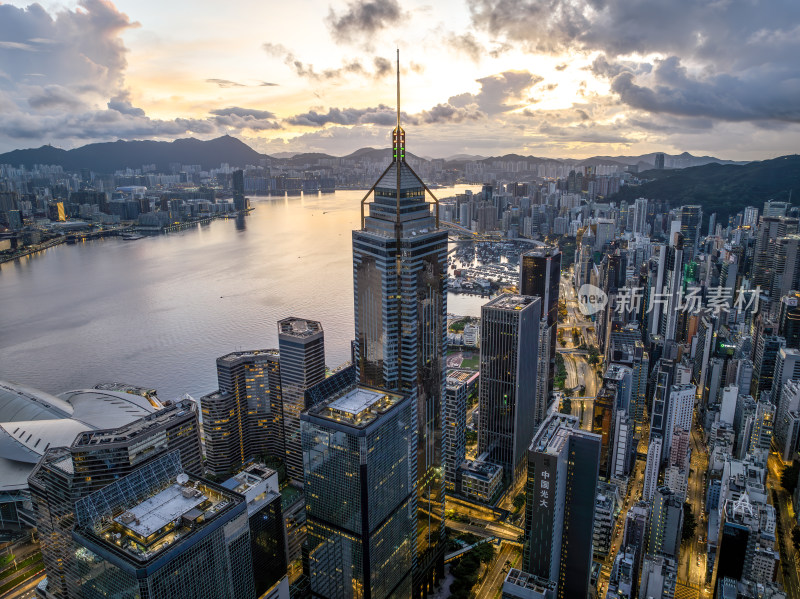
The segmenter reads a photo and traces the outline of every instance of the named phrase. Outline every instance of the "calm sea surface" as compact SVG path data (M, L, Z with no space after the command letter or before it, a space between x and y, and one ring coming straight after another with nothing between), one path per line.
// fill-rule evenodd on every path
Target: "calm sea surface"
M333 368L350 358L349 342L354 335L351 231L359 225L359 204L363 191L338 191L334 194L285 199L251 198L255 210L243 219L218 220L180 232L129 241L113 238L74 245L61 245L32 256L0 265L0 379L19 382L54 393L115 380L157 389L163 400L189 393L196 397L217 388L215 358L233 350L277 347L277 320L291 315L321 321L325 331L326 361ZM458 314L479 315L484 298L449 294L448 311ZM455 194L467 187L436 189L438 198Z

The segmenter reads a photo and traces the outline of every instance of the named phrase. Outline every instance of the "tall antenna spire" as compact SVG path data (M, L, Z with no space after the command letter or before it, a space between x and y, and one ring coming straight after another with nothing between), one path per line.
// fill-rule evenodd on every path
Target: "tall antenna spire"
M396 51L397 53L397 58L396 62L397 72L397 103L396 101L397 109L397 125L398 131L400 128L400 79L399 56L399 47Z
M399 56L399 47L397 50L397 77L396 90L397 98L396 102L397 116L397 124L393 134L393 162L405 162L405 134L400 123L401 118L400 103L400 79Z

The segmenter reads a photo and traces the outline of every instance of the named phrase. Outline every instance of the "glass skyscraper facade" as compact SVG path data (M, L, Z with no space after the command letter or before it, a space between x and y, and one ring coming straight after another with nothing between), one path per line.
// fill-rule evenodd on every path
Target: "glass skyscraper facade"
M75 596L68 590L68 580L76 556L72 548L72 532L75 521L75 506L78 501L159 458L167 451L180 455L179 465L183 471L196 476L202 474L202 454L198 421L193 402L187 401L178 402L121 428L81 433L70 447L53 448L47 451L29 477L29 481L46 573L48 594L63 599Z
M72 566L68 578L69 596L90 599L125 597L132 599L167 599L209 597L217 599L255 599L255 593L247 506L244 497L214 483L182 473L178 452L169 452L125 477L82 499L76 504Z
M555 372L558 308L561 267L561 253L558 248L545 246L526 251L520 256L520 294L530 296L537 296L541 298L541 323L539 343L540 349L538 353L539 361L538 385L539 389L535 414L536 418L536 427L543 420L548 408L552 394Z
M303 458L300 434L300 414L306 407L304 391L325 379L324 331L320 322L291 317L278 322L279 347L281 364L280 378L283 413L283 435L285 447L285 460L287 476L301 484L303 480Z
M504 293L481 307L481 340L480 357L478 455L487 454L486 460L503 467L505 483L510 484L524 473L526 452L535 431L535 415L539 330L542 303L540 298Z
M309 581L313 596L328 599L411 597L414 541L414 467L415 458L413 405L410 397L355 385L312 407L301 415L308 536Z
M279 456L284 452L281 395L281 376L279 352L275 349L264 349L229 353L217 359L217 367L219 390L201 397L199 401L202 410L207 472L218 477L230 473L249 460L266 453Z
M527 572L555 582L557 586L556 598L585 597L589 586L591 565L595 504L600 456L601 440L598 435L581 430L578 417L552 413L537 432L529 447L526 498L526 514L522 569Z
M438 201L433 212L424 197L428 188L405 161L405 134L399 124L393 134L393 161L362 202L362 221L360 230L353 231L353 261L356 347L355 360L360 384L408 395L411 401L415 430L416 462L412 466L416 492L413 502L417 523L413 596L427 594L436 576L443 574L443 555L444 515L442 461L442 403L445 391L447 264L447 232L438 228Z

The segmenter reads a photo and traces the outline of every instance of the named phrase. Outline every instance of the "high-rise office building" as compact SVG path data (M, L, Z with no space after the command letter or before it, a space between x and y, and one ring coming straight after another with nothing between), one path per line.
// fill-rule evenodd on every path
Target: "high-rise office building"
M787 348L800 348L800 292L794 290L793 292L783 296L780 302L778 322L778 334L785 339Z
M203 466L198 420L193 403L187 400L175 403L120 428L85 432L79 435L70 447L51 448L46 452L29 477L31 497L37 518L36 525L39 532L49 595L61 599L75 597L68 588L68 580L75 556L72 550L72 532L75 521L75 505L79 500L146 465L168 452L175 451L180 457L180 466L183 471L196 476L202 474Z
M537 403L540 410L537 414L538 420L537 424L542 420L550 401L555 370L556 347L561 265L561 253L558 247L543 246L524 252L520 258L519 288L520 294L530 296L537 296L541 298L541 318L547 322L543 326L547 332L547 339L540 339L540 346L548 345L546 378L547 384L541 388L546 391L544 396L537 398ZM540 361L544 352L539 351Z
M648 210L648 200L645 198L638 198L635 202L634 206L633 229L633 233L638 235L645 236L648 232L647 222Z
M679 554L683 522L683 503L680 498L667 487L663 486L656 490L653 497L648 530L648 536L646 553L653 555L662 554L677 560Z
M651 432L648 450L645 470L642 496L645 501L652 501L655 492L657 487L662 451L662 438L660 434Z
M376 599L411 596L415 527L413 505L415 489L414 468L416 464L412 397L359 386L337 394L310 408L301 415L305 473L304 485L308 530L309 581L313 596L334 599L369 597Z
M601 446L599 472L601 476L607 479L612 476L612 464L614 456L614 445L617 398L616 389L610 386L604 385L600 390L593 403L592 410L591 431L599 436L601 440Z
M525 535L522 570L557 583L556 597L586 597L589 589L595 504L600 455L600 440L597 435L580 430L580 422L576 417L560 414L552 414L541 424L529 447Z
M760 449L769 451L771 449L776 408L774 404L763 400L757 402L755 412L750 430L747 453L752 453Z
M441 442L442 436L442 403L445 392L445 360L447 336L447 232L439 228L438 201L434 199L434 213L426 199L427 187L406 161L405 132L400 126L398 101L398 122L393 134L393 160L362 201L361 228L353 232L353 260L356 349L355 360L360 384L410 394L416 427L415 508L417 517L413 596L417 597L431 587L436 576L443 574L444 536L444 513ZM366 203L373 191L373 202Z
M781 347L778 351L775 362L775 368L773 376L770 398L772 403L777 406L777 410L779 414L784 411L781 407L782 403L782 394L786 381L791 380L800 380L800 350L795 348Z
M466 458L467 407L469 396L475 389L479 376L479 372L470 370L450 369L447 373L447 382L444 415L443 438L443 462L446 491L451 492L456 490L458 469Z
M629 416L625 410L617 410L615 417L613 450L610 473L610 477L614 478L623 479L629 475L631 471L634 454L634 426Z
M778 301L785 295L800 288L800 235L792 234L777 239L774 245L775 250L771 257L771 263L770 267L772 279L769 290L771 301Z
M281 393L283 412L283 434L285 450L285 462L287 476L296 482L303 483L303 458L300 431L300 414L307 406L305 402L305 390L325 379L324 334L321 323L314 321L291 317L278 321Z
M254 581L247 507L244 497L208 480L183 473L178 452L169 452L111 484L78 501L75 508L75 527L72 534L74 556L68 578L69 597L156 597L160 599L210 597L222 599L255 599Z
M674 598L677 581L677 561L671 558L662 556L646 555L643 560L639 583L639 597L649 599L670 599Z
M277 349L232 352L216 359L219 390L201 397L199 401L202 413L207 472L215 476L223 476L231 473L248 460L267 453L280 456L283 450L282 411L280 403L280 361Z
M663 436L664 441L662 451L662 461L670 456L672 445L673 435L676 427L686 431L691 430L696 389L694 385L685 384L671 385L668 407L668 411Z
M684 246L684 263L691 262L698 255L701 226L703 215L701 206L697 205L683 205L680 210L680 230L683 235L685 241Z
M254 463L223 483L223 487L245 496L250 530L251 550L256 597L278 597L282 599L288 597L289 589L287 567L286 539L277 472L259 463Z
M760 286L762 290L770 290L773 277L774 258L778 253L776 246L779 239L798 232L798 219L784 216L772 216L765 213L760 219L757 230L752 266L753 284ZM778 300L778 297L770 299Z
M509 294L502 294L481 307L481 331L479 399L480 420L478 434L478 455L488 454L487 461L503 466L505 482L509 484L523 474L527 449L535 431L537 359L538 339L542 303L539 297Z
M671 224L670 244L662 248L659 263L659 277L661 281L660 290L657 285L655 298L664 303L659 306L660 325L659 332L664 341L676 341L678 316L682 313L679 308L680 296L683 290L683 267L687 260L685 256L686 241L681 230L682 223L675 221ZM663 277L661 262L663 258Z
M774 436L776 448L784 461L790 461L798 447L798 439L800 435L800 382L788 379L781 390L781 401L776 410Z
M775 371L775 366L779 350L786 345L785 339L776 335L760 335L756 343L753 370L753 376L751 386L751 394L757 400L764 391L769 392L772 388L773 378Z
M662 171L665 167L665 154L660 152L655 154L654 161L654 168Z

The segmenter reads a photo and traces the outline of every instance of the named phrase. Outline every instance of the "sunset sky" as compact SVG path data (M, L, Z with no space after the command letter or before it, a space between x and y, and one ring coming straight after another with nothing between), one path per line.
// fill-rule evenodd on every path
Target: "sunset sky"
M438 0L434 2L383 0L208 1L84 0L77 2L0 2L0 151L50 144L64 148L117 139L211 138L228 133L267 153L313 151L343 155L361 147L387 145L395 113L394 48L401 51L402 105L410 152L441 158L461 153L489 156L512 152L555 157L636 154L654 151L682 152L748 161L798 152L800 133L800 3L796 0Z

